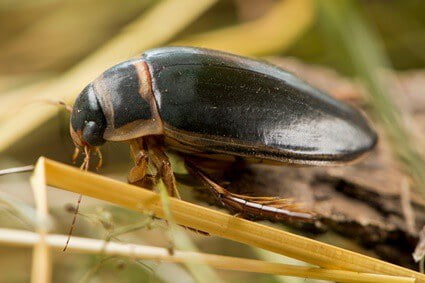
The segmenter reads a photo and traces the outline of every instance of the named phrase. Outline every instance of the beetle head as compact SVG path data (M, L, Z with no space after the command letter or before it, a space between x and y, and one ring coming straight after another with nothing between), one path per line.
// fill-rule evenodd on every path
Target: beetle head
M107 123L105 117L95 94L95 91L92 84L89 84L79 95L75 102L71 115L70 131L74 144L78 147L84 148L85 147L96 147L105 143L103 136Z

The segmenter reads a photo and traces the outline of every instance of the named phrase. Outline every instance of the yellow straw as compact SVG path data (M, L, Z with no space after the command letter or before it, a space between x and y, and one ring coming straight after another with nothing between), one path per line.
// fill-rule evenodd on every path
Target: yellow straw
M143 245L127 244L112 242L105 243L105 241L78 237L74 237L67 250L69 252L92 254L97 254L102 253L106 255L117 256L125 256L133 258L162 261L177 263L204 263L219 269L261 273L327 280L342 282L400 283L415 282L414 278L392 276L362 273L338 270L330 270L313 267L306 267L248 259L209 254L194 252L181 251L177 250L171 255L168 249ZM23 246L32 246L40 241L40 236L36 233L31 232L0 228L0 243L4 245ZM51 249L61 252L68 236L62 235L48 235L45 240Z
M198 46L221 50L244 55L259 55L270 54L283 51L288 48L313 24L315 16L315 4L313 0L281 0L274 5L266 15L257 20L225 28L187 37L170 44L172 45Z
M330 269L339 269L351 271L398 276L413 277L419 282L425 283L425 275L408 269L373 258L343 249L257 223L236 217L177 199L170 198L170 207L176 223L212 234L291 257L311 264ZM88 172L83 172L73 167L40 157L37 167L45 165L46 174L46 182L52 186L107 201L138 211L151 211L158 217L165 218L159 195L154 192Z
M40 164L35 170L30 180L34 196L37 214L37 225L36 229L39 236L37 243L35 243L33 250L31 274L31 282L36 283L47 283L51 282L51 271L52 265L49 247L46 241L48 230L48 208L46 188L46 183L44 165Z

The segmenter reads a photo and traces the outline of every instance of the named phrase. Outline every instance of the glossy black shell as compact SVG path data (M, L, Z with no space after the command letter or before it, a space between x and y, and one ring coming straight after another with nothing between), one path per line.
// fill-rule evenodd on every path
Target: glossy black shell
M348 105L334 99L307 84L291 74L277 67L267 63L212 50L182 47L168 47L148 51L143 56L150 69L153 89L160 114L169 135L175 136L179 143L205 152L257 158L268 160L303 164L347 162L355 159L372 148L376 144L377 136L360 112Z

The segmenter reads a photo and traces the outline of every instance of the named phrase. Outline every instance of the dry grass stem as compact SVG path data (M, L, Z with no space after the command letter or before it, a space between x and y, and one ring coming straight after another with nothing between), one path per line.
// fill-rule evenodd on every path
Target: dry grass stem
M178 45L197 46L211 48L244 55L259 55L270 54L274 52L280 52L291 46L311 25L314 21L315 13L315 5L313 0L282 0L274 5L263 18L231 27L229 27L192 36L176 41L171 45Z
M51 270L52 266L49 246L46 242L46 238L48 231L48 217L49 219L46 187L46 183L44 166L41 164L36 168L31 180L31 184L35 201L37 216L37 220L38 224L35 230L39 233L39 238L33 249L32 265L31 272L31 282L36 283L47 283L51 282Z
M125 28L122 33L118 35L92 55L69 71L44 88L37 94L31 93L33 99L38 101L47 99L62 100L68 103L73 101L78 92L87 84L112 65L137 54L146 49L165 43L208 9L217 0L165 0L158 3L150 10ZM5 149L53 116L59 110L53 107L35 104L25 108L25 110L6 119L0 124L0 152ZM19 130L16 130L16 125L20 125Z
M77 237L74 237L68 248L68 252L82 253L87 254L98 254L102 252L106 255L115 256L123 256L140 259L163 261L177 263L184 263L188 262L197 263L204 263L216 268L228 270L251 272L308 278L346 282L400 283L415 282L415 278L400 277L372 274L354 272L339 270L330 270L313 267L306 267L248 259L193 252L177 251L171 256L168 249L143 245L127 244ZM0 243L9 245L20 246L31 246L40 242L40 236L36 233L25 231L6 229L0 229ZM60 252L62 249L67 237L64 235L47 235L45 240L51 249Z
M52 81L48 79L42 79L42 80L35 82L22 86L15 88L6 92L1 92L0 99L0 119L7 119L11 117L23 107L30 105L33 101L32 97L33 97L35 93L38 93L48 86Z
M6 193L0 192L0 207L4 207L6 209L5 212L10 214L11 216L16 217L18 221L23 222L21 223L28 227L28 229L35 229L38 224L38 220L36 216L36 212L33 207L20 200L13 197Z
M346 250L257 223L236 217L177 199L170 198L170 207L176 223L212 234L291 257L311 264L326 268L347 270L359 272L399 276L414 277L419 282L425 282L425 275L417 272L370 257ZM81 171L70 166L40 157L37 166L45 169L47 184L52 186L114 203L136 211L152 212L158 217L164 218L164 213L161 203L160 197L157 193L91 173Z
M26 165L28 166L17 167L9 168L0 170L0 176L9 174L18 173L29 172L34 170L34 165Z
M168 231L173 242L173 246L172 249L176 248L185 251L198 252L197 248L190 238L186 234L181 227L178 227L175 222L170 206L170 201L171 199L168 194L167 189L162 181L158 183L159 193L160 196L165 218L168 223ZM196 282L213 282L217 283L224 282L209 265L205 264L205 263L202 257L201 257L194 261L189 259L184 263L186 267L190 272L194 278ZM201 265L198 263L204 263Z

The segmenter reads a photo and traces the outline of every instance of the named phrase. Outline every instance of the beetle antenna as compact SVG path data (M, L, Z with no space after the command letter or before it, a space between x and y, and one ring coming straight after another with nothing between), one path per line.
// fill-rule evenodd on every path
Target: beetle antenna
M74 230L77 217L82 199L83 194L80 194L78 198L77 204L75 208L73 220L69 231L67 240L65 245L63 249L65 252L67 248L72 235ZM89 147L85 146L84 149L85 157L80 169L83 170L87 171L89 168L91 151ZM74 152L73 158L75 155L77 158L80 151L78 146Z
M67 112L71 113L72 111L72 106L71 106L67 104L63 101L61 100L57 100L43 99L38 101L53 105L57 106L61 106L65 108Z
M90 158L91 150L88 146L84 146L84 151L85 157L83 162L80 168L81 169L87 171L88 171L90 163Z
M61 106L65 107L65 110L70 113L72 112L72 106L71 106L67 104L63 101L59 100L58 102L57 100L57 104Z

